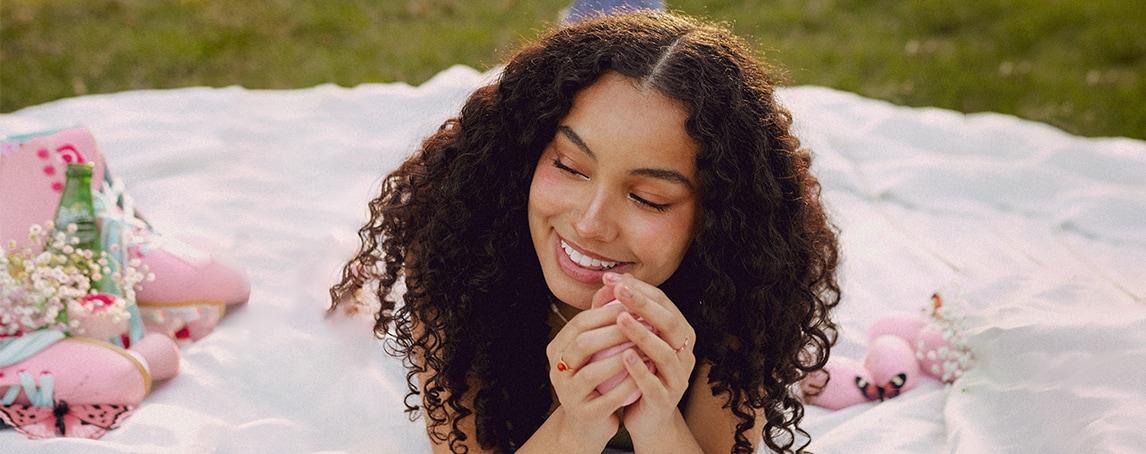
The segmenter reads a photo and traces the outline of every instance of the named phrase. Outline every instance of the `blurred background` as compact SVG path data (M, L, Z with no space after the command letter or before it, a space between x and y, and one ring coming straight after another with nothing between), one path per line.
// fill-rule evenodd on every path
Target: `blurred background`
M237 85L257 89L304 88L327 82L344 86L402 81L416 86L450 65L463 64L484 70L496 65L518 46L554 24L570 0L3 0L0 4L0 113L65 97L139 89ZM1146 6L1138 0L665 0L670 9L725 22L752 43L788 85L822 85L908 106L932 106L968 112L994 111L1047 123L1077 135L1146 137Z

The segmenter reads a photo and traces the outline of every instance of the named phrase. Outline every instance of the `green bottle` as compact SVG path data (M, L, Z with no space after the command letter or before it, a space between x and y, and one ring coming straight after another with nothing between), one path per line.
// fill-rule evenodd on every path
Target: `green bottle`
M68 164L66 181L59 206L56 212L54 222L56 231L67 232L69 224L75 224L76 230L73 235L80 242L73 246L80 249L88 249L98 254L101 249L100 238L100 232L97 224L91 189L91 183L93 168L92 164Z

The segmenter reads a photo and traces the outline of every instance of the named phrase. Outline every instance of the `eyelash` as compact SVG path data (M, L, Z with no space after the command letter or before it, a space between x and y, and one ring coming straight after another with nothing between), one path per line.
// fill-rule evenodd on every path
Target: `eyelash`
M567 166L561 162L559 158L554 158L552 161L554 167L572 175L587 179L587 176Z
M655 210L659 212L664 212L668 210L669 206L668 204L659 204L648 201L633 194L629 194L630 198L639 203Z
M634 201L649 208L653 209L659 212L663 212L667 211L670 205L668 204L659 204L651 202L633 194L629 194L629 197ZM587 176L567 166L561 162L559 158L554 158L552 161L552 165L556 168L571 175L587 179Z

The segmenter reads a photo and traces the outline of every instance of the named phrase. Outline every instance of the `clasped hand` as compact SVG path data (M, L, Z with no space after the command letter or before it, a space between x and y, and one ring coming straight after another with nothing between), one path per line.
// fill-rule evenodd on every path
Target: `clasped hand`
M591 309L583 311L568 322L548 345L547 353L550 364L550 379L561 405L566 425L584 436L586 444L603 445L616 431L620 421L616 411L624 406L624 424L637 445L641 439L655 437L675 417L680 417L676 406L689 386L689 378L696 361L691 348L695 343L695 331L671 300L658 288L628 275L606 273L603 286L594 296ZM594 361L592 355L631 342L632 346L617 354ZM597 390L604 383L625 372L627 376L612 389ZM637 392L640 397L629 405L625 406ZM615 299L622 304L605 305Z

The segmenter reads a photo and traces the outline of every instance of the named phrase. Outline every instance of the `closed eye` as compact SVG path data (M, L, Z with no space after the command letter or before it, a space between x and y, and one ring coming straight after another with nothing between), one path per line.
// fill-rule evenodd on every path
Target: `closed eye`
M579 177L584 179L588 179L588 177L580 172L569 167L562 163L559 158L554 158L552 161L552 165L556 168L571 175Z
M668 204L659 204L651 202L638 196L634 194L630 194L629 197L636 202L640 204L656 210L662 212L667 211L670 205Z
M659 212L666 212L670 206L669 204L660 204L652 202L634 194L629 194L630 199L646 207L650 208ZM566 165L558 158L554 158L552 161L552 165L556 168L564 172L582 179L588 180L588 176Z

